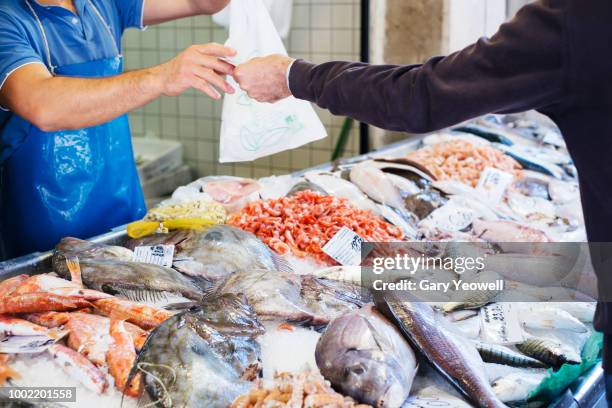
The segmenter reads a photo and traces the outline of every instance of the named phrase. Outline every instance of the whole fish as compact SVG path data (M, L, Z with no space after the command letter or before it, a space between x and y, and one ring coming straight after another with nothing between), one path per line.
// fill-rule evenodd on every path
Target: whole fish
M357 165L352 168L350 174L351 182L361 189L366 195L375 201L389 206L402 211L406 211L406 207L402 197L398 189L382 170L374 166L368 165L368 161Z
M515 367L546 368L546 364L538 360L517 352L507 347L495 344L490 344L476 341L475 346L483 360L488 363L502 364Z
M417 350L425 356L451 383L477 406L484 408L497 408L505 406L497 397L491 388L484 371L484 363L473 345L458 332L454 330L441 314L435 312L431 307L424 303L404 301L393 295L384 298L380 297L376 299L377 308L398 324L401 331Z
M167 234L159 234L139 240L129 241L128 246L132 248L141 245L149 245L164 244L175 245L175 259L172 266L181 272L191 276L203 278L210 281L214 281L227 276L234 272L250 269L275 270L289 272L293 271L287 262L275 253L253 234L227 225L220 225L201 231L180 231Z
M184 408L197 407L226 408L240 395L245 393L254 385L248 381L255 379L259 371L259 346L255 338L263 333L264 329L258 321L253 310L240 296L224 295L219 297L215 296L207 299L200 308L181 313L168 320L153 331L138 357L132 370L130 378L141 372L145 378L145 387L153 402L163 408L180 407Z
M362 403L378 407L398 407L407 399L417 370L415 355L408 343L394 325L390 322L371 305L367 305L362 309L350 312L336 319L330 324L317 343L315 356L318 367L325 378L330 381L333 387L342 393L351 397Z
M311 275L303 275L301 278L301 296L305 303L315 314L331 320L352 310L363 306L367 302L371 301L371 297L368 291L360 286L350 282L344 282L323 278L316 277Z
M559 308L552 307L546 304L534 304L536 305L524 306L521 313L523 324L526 329L565 330L576 333L586 333L589 329L579 320L566 311Z
M70 277L66 262L66 257L76 256L80 261L101 260L132 261L134 254L130 249L119 246L113 246L95 243L71 237L65 237L56 246L53 254L52 261L53 269L62 276Z
M531 338L516 345L517 349L526 355L527 355L543 362L553 367L559 367L565 364L580 364L582 361L580 355L573 349L551 339L541 338Z
M134 301L157 301L165 298L170 294L176 294L189 299L197 300L201 298L205 285L197 284L173 269L151 264L110 260L90 260L80 262L81 271L83 283L89 288L115 295L120 295Z
M289 273L255 270L235 273L221 283L216 289L219 294L244 294L260 318L264 320L280 319L317 326L324 325L340 314L359 308L366 302L361 297L362 293L361 288L349 283L329 280L306 275L302 276Z
M492 388L501 401L508 402L515 402L527 400L542 382L546 377L546 373L513 373L495 380L492 384Z

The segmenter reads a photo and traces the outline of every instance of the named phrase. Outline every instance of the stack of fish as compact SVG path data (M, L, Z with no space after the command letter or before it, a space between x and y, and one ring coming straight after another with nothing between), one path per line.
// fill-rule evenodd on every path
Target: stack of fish
M167 214L164 208L223 207L231 224L158 232L125 242L125 246L107 246L65 237L57 246L53 259L54 272L33 277L17 276L0 283L0 329L4 335L0 350L9 356L0 366L10 383L28 384L28 372L14 372L25 353L43 358L49 355L85 387L103 396L114 392L110 383L127 396L141 397L143 387L150 403L161 407L242 406L413 407L434 395L449 406L503 407L504 403L528 400L544 379L563 366L580 364L582 348L592 332L595 285L594 277L558 276L563 260L535 243L585 241L578 185L570 157L556 131L519 120L484 118L452 131L425 137L422 149L408 155L373 158L337 167L334 171L252 180L229 177L208 177L181 188L156 213ZM337 264L321 249L344 226L371 241L437 241L445 253L456 257L467 249L451 243L472 242L495 248L487 254L492 269L461 277L469 283L505 278L505 290L487 290L463 297L452 294L434 303L390 296L375 297L361 286L361 270ZM519 340L497 341L482 327L483 315L493 308L513 309L522 335ZM173 260L167 267L134 261L137 247L172 246ZM451 280L459 275L453 270L433 274L430 279ZM550 302L558 296L575 302ZM486 185L492 171L497 184ZM527 279L516 270L532 270ZM518 296L529 303L509 303ZM511 242L534 243L514 248Z

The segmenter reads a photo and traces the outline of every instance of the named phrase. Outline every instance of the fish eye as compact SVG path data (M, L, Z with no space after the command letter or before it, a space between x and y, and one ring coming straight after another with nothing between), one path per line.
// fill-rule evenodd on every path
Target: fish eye
M350 367L346 367L344 371L345 371L345 377L347 377L351 374L358 375L358 376L364 374L366 371L365 367L361 363Z

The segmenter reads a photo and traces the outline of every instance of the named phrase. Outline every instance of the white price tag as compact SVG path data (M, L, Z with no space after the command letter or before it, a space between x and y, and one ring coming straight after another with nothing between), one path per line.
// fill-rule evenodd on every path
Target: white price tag
M361 264L361 246L364 241L361 237L351 230L346 227L342 227L326 245L322 249L324 252L343 266L355 266Z
M519 343L525 340L525 334L522 328L517 307L511 303L495 303L481 308L481 315L482 333L485 341L496 344L505 344L510 345Z
M174 245L157 245L155 246L139 246L134 249L134 254L133 261L137 262L153 264L166 267L171 267L173 263L174 249L175 249Z
M483 192L489 202L493 204L498 204L501 200L505 191L513 181L514 176L511 174L495 168L487 167L482 173L477 186L477 190Z

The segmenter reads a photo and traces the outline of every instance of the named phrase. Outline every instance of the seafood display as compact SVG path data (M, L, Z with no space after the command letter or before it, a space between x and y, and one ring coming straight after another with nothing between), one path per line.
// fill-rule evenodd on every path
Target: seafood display
M407 155L407 158L421 164L426 168L439 180L456 180L471 186L476 187L483 171L488 167L496 168L516 175L522 167L517 161L494 148L484 145L474 144L466 140L452 140L447 142L440 143L425 147Z
M595 277L567 267L585 261L574 243L586 240L577 174L557 130L515 117L487 117L427 137L405 149L386 151L301 173L255 180L224 176L205 177L176 190L172 197L149 211L145 219L127 226L127 234L97 243L66 236L45 260L13 271L9 262L0 281L0 386L76 386L79 407L261 407L392 408L434 406L498 408L508 406L546 406L559 384L568 384L597 364L600 339L593 328L597 288ZM392 267L386 276L391 284L424 282L447 290L413 292L415 299L400 290L376 291L370 285L369 265L360 266L330 253L330 242L340 237L339 249L359 253L362 243L376 243L371 254L389 259L402 256L453 260L452 266L418 267L407 278ZM487 265L467 272L456 260L485 256ZM144 262L138 255L143 249L156 253ZM474 289L462 291L451 286L457 281ZM409 249L394 250L399 242Z
M231 408L253 408L263 406L304 408L309 407L367 408L369 405L356 403L355 401L336 392L322 376L311 372L307 371L294 374L283 372L277 374L272 385L267 386L260 382L257 387L245 395L240 396L232 403Z
M404 235L399 228L384 221L370 212L358 209L349 205L347 199L333 197L310 191L302 191L290 197L254 202L247 205L244 210L231 216L228 221L230 224L255 234L280 255L290 253L301 257L310 256L325 264L335 264L335 261L323 252L322 247L343 227L348 227L363 238L370 241L383 242L401 240Z

